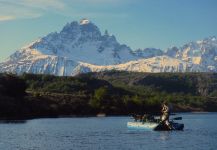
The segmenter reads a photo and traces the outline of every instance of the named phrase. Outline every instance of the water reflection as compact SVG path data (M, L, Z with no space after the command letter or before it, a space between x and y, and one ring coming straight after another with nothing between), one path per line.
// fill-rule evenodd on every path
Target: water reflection
M20 124L27 123L27 120L0 120L0 124Z
M160 140L165 141L169 140L170 138L169 137L170 131L164 131L160 132L160 138L159 136Z
M206 150L216 149L217 145L216 139L217 131L217 115L207 114L203 115L185 114L183 118L183 122L186 127L184 131L161 131L163 132L136 130L128 130L127 123L130 120L129 117L107 117L103 119L95 118L68 118L46 119L39 119L27 120L27 124L25 120L4 120L3 123L12 123L10 124L0 124L0 150L12 150L16 149L23 150L52 150L67 149L79 150L92 149L96 150L101 149L105 150L120 149L131 149L142 150L146 149L163 150L180 150L185 149ZM194 122L198 119L203 121ZM15 124L18 123L26 123L24 124Z

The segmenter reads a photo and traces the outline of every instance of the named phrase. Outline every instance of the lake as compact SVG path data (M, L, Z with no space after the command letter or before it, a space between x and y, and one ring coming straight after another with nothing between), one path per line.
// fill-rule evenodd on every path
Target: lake
M183 120L178 122L182 122L186 125L184 131L164 131L158 132L154 131L134 130L129 130L127 127L127 122L133 119L129 117L107 117L99 118L95 117L85 118L71 118L37 119L29 120L23 123L0 123L0 150L99 150L132 150L149 150L147 149L156 150L160 150L164 149L171 150L184 150L182 149L191 150L217 150L217 113L207 113L201 114L183 113L176 116L182 116Z

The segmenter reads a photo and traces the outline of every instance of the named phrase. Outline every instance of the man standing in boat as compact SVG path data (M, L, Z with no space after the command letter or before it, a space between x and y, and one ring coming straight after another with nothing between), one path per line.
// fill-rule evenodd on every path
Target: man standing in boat
M165 100L162 105L162 108L161 113L162 111L161 121L164 125L168 127L168 129L170 129L171 131L172 127L169 121L170 109L168 104Z

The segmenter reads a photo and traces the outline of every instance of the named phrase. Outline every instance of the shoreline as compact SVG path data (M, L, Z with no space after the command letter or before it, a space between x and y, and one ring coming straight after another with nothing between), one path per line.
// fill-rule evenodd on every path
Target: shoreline
M38 117L40 116L36 117L21 117L5 118L0 118L0 123L24 123L29 120L42 119L50 119L67 118L98 118L115 117L131 117L131 115L107 115L103 116L91 115L60 115L58 116L44 116ZM217 111L213 112L203 111L205 112L200 112L194 111L196 112L192 111L193 112L189 111L190 112L176 112L172 114L174 115L171 115L171 116L179 114L188 114L186 113L191 114L204 114L217 113Z

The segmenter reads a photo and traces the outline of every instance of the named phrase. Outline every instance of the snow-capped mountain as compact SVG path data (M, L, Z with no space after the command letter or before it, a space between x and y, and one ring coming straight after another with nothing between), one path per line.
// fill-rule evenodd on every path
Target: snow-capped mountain
M144 49L138 49L134 51L133 50L134 55L140 58L149 58L157 56L161 56L165 54L164 53L161 49L151 48L146 48Z
M126 71L149 72L192 72L217 72L217 39L214 37L195 42L191 42L179 48L175 47L171 47L165 52L159 49L151 48L139 49L134 51L129 47L123 44L120 44L116 39L114 35L110 35L106 30L104 34L102 34L97 26L87 19L84 19L79 22L74 21L74 22L66 24L59 33L55 32L48 35L33 42L17 51L13 54L4 62L0 63L0 72L10 72L20 74L25 72L39 74L50 74L62 76L69 76L78 74L78 73L103 71L108 70L122 70Z
M66 25L59 33L55 32L48 35L42 38L28 46L27 48L36 50L42 53L42 54L59 56L60 57L65 57L75 61L80 61L98 65L104 65L117 64L125 62L136 59L136 57L130 53L132 53L132 51L128 46L119 44L114 35L110 36L107 31L102 35L98 27L94 24L87 20L83 20L79 23L75 21Z
M114 65L102 66L98 66L90 64L84 63L80 63L79 66L80 71L78 71L82 73L87 72L97 72L111 70L127 71L138 72L175 72L194 71L198 71L196 67L194 66L192 66L185 62L184 61L173 58L166 56L156 56L158 57L154 57L146 59L141 59L133 61L128 62L123 64Z
M186 62L190 63L203 67L203 68L204 69L199 71L208 72L217 72L217 38L215 37L210 37L199 41L193 42L191 42L179 48L175 47L169 48L166 53L168 56L182 60Z

